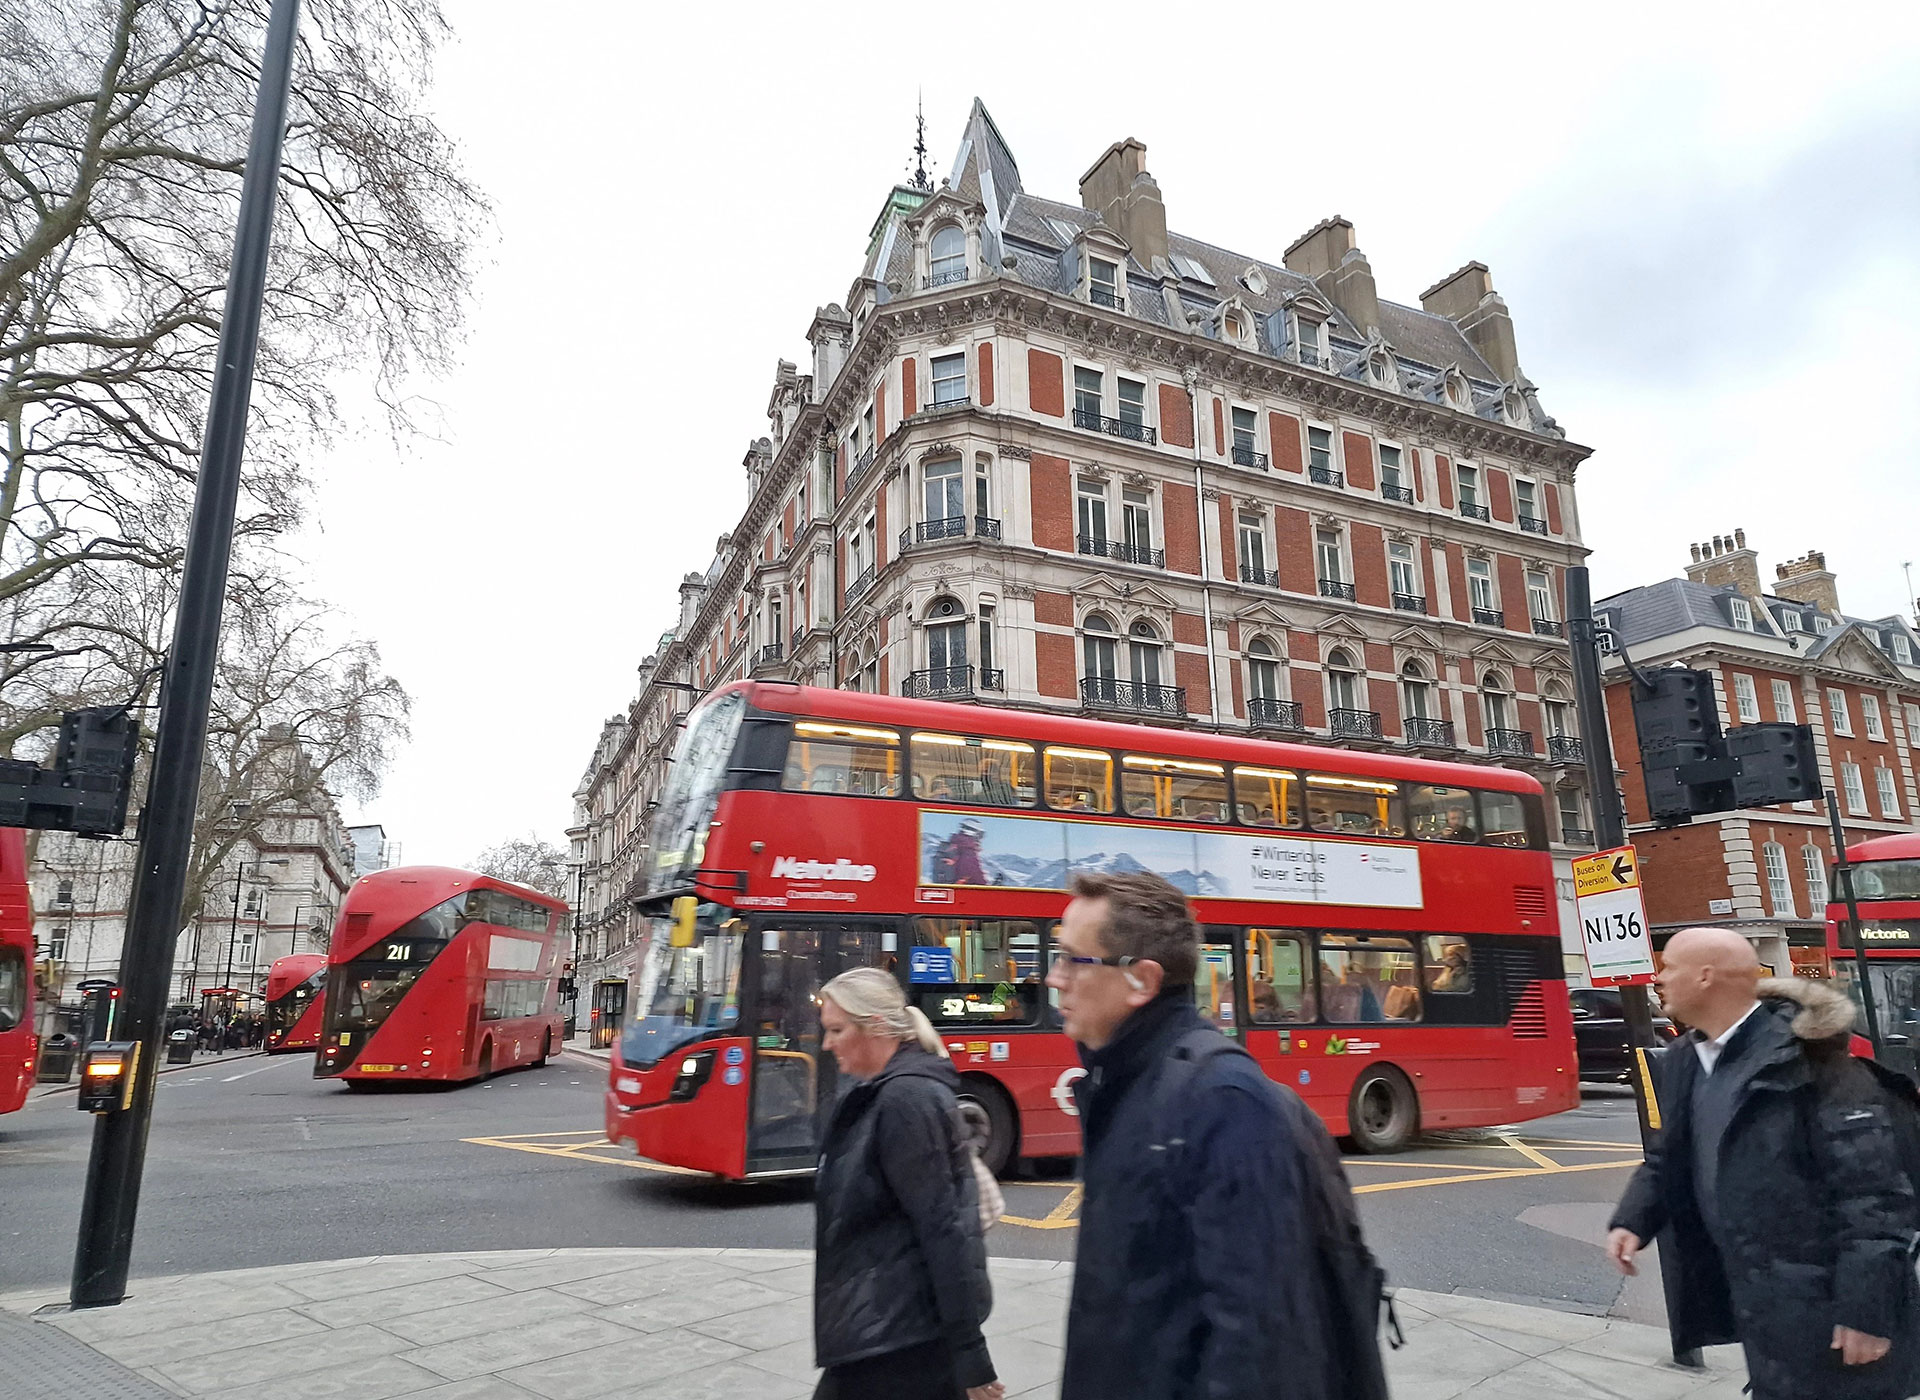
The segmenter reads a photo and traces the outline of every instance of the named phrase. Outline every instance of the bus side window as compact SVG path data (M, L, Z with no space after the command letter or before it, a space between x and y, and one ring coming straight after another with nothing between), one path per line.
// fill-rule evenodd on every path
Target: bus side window
M1315 830L1348 834L1405 836L1406 832L1404 811L1399 785L1394 782L1367 778L1314 774L1305 779L1309 825Z
M1248 826L1295 829L1302 826L1299 775L1290 771L1242 766L1234 769L1234 796L1240 822Z
M1314 990L1308 977L1304 937L1294 931L1255 929L1246 931L1247 971L1250 994L1250 1017L1255 1025L1298 1024L1315 1020Z
M1199 957L1192 990L1196 1009L1211 1024L1229 1036L1238 1036L1235 1020L1235 1004L1231 944L1202 943L1198 950Z
M1519 794L1482 790L1478 793L1482 826L1487 844L1523 848L1529 845L1525 807Z
M1133 816L1156 816L1188 821L1223 822L1227 819L1227 791L1224 766L1218 764L1144 755L1127 755L1121 763L1124 811Z
M1410 783L1406 790L1408 832L1417 839L1453 842L1474 842L1479 838L1473 791L1465 788Z
M795 724L781 783L785 790L879 797L898 797L901 791L901 758L898 735L892 730L801 720Z
M1427 935L1424 939L1425 976L1426 990L1438 994L1466 994L1472 991L1473 983L1470 948L1465 937L1446 935Z
M1422 1020L1421 995L1413 946L1405 937L1326 934L1319 939L1319 976L1325 1019L1342 1023Z
M1050 745L1044 752L1044 780L1047 805L1056 810L1110 813L1114 810L1113 795L1113 757L1105 752Z
M910 743L912 763L912 792L918 799L1000 806L1032 806L1034 787L1034 747L1022 742L923 732L913 735Z

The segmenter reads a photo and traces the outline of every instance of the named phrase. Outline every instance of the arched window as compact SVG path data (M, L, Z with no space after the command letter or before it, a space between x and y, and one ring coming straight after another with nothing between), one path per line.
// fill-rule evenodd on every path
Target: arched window
M1161 682L1161 646L1157 633L1152 624L1143 620L1134 622L1129 630L1129 654L1131 678L1136 685L1157 688Z
M1280 700L1279 665L1272 646L1266 639L1257 637L1249 643L1247 665L1249 698L1260 700Z
M1542 709L1544 729L1548 737L1571 737L1574 733L1571 708L1564 691L1558 682L1549 682L1542 693Z
M1513 726L1513 700L1498 675L1490 671L1483 676L1481 687L1485 721L1485 727L1489 730L1511 730Z
M1401 678L1404 716L1410 719L1433 719L1437 717L1437 706L1435 702L1434 687L1418 662L1410 661L1402 667Z
M1391 387L1394 382L1394 370L1391 358L1383 354L1377 354L1369 360L1369 370L1372 381L1377 385Z
M935 231L930 242L931 267L930 285L935 286L966 280L967 272L965 231L956 225L947 224Z
M1351 655L1346 650L1337 648L1328 655L1326 663L1328 704L1330 710L1356 712L1365 708L1360 702L1359 678Z
M935 599L927 612L927 649L930 689L935 694L964 687L967 679L967 623L964 610L958 601L950 597Z
M1082 624L1083 634L1084 675L1089 679L1111 683L1117 675L1117 643L1111 622L1102 614L1089 614Z

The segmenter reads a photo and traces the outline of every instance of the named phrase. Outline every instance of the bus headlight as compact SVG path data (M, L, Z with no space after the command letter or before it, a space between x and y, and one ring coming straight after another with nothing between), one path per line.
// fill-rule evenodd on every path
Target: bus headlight
M715 1051L705 1050L684 1057L677 1076L668 1096L668 1102L682 1102L691 1100L710 1077L715 1059Z

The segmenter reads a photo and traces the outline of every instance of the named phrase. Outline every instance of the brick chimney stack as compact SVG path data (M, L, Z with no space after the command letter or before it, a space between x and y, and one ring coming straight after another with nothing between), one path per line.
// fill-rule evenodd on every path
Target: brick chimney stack
M1712 587L1733 587L1745 596L1757 600L1763 596L1756 552L1747 547L1743 529L1736 529L1731 536L1716 535L1708 543L1691 545L1692 562L1685 569L1687 579Z
M1805 556L1776 565L1776 582L1774 591L1778 596L1813 605L1836 618L1840 615L1835 574L1827 570L1824 552L1810 550Z

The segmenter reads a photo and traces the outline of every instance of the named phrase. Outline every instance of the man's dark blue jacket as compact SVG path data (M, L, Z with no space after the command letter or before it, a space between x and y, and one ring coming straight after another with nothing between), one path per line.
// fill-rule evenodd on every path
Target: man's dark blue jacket
M1083 1134L1084 1198L1068 1327L1062 1400L1319 1400L1332 1392L1312 1232L1303 1212L1309 1195L1303 1129L1325 1130L1289 1091L1272 1083L1245 1054L1207 1056L1166 1106L1156 1103L1156 1086L1178 1041L1204 1025L1182 988L1171 990L1128 1018L1110 1045L1081 1054L1089 1074L1074 1086Z

